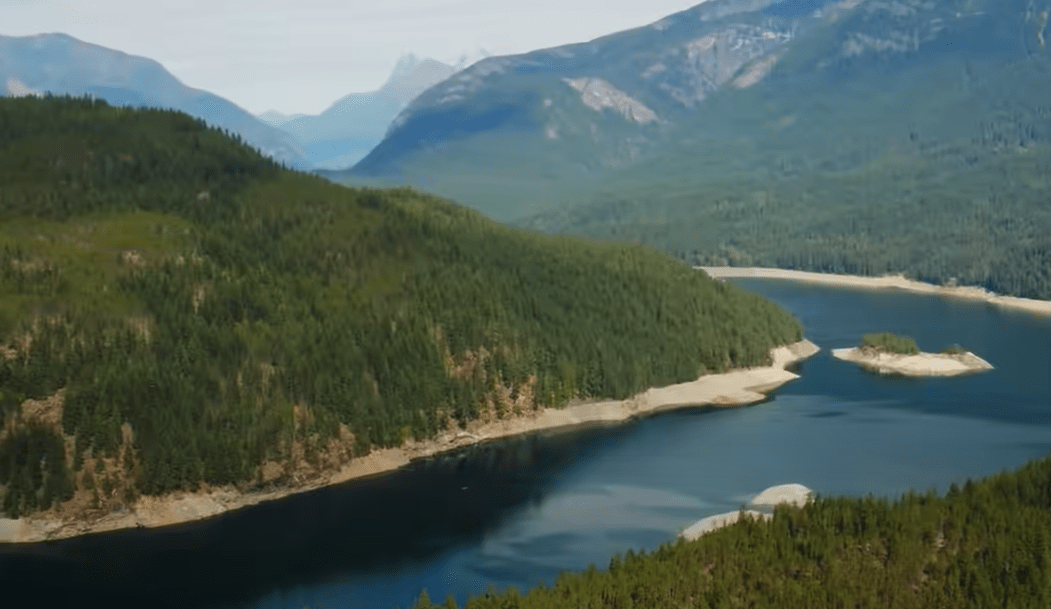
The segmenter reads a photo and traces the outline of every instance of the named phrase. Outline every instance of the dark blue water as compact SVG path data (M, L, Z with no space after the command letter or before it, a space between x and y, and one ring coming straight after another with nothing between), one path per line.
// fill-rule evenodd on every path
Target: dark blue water
M185 526L156 530L133 530L28 546L0 546L0 581L5 601L19 599L40 606L118 607L389 608L410 605L424 586L435 600L514 585L524 589L543 581L551 584L559 571L605 565L614 553L657 546L699 518L739 507L764 487L787 482L801 482L823 494L898 494L910 488L924 490L1014 467L1051 451L1051 319L977 303L913 294L840 289L773 280L741 280L737 283L764 293L797 314L822 352L798 366L803 377L784 386L763 403L747 408L681 410L614 427L594 427L561 434L539 434L482 445L420 463L392 474L321 490ZM884 330L909 334L926 350L939 350L958 342L997 366L992 372L954 378L914 379L880 376L831 357L828 349L855 345L863 333Z

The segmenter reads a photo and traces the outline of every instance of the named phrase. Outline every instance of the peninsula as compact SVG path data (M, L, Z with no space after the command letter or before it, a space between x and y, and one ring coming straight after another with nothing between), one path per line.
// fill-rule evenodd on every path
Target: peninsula
M123 527L151 527L199 519L253 503L399 467L416 458L494 437L596 421L616 421L666 407L757 402L771 388L794 377L770 350L802 341L803 325L786 310L754 292L712 281L669 255L644 246L540 234L500 225L459 204L410 189L355 189L289 170L235 139L175 110L113 108L99 99L52 97L0 98L0 164L10 169L0 207L0 511L0 540L43 540Z
M907 376L951 376L993 369L992 364L957 345L951 347L940 353L921 352L913 339L888 333L864 335L861 345L853 348L833 349L832 354L836 358L857 363L884 374L899 374Z
M748 405L763 400L768 392L800 376L785 367L814 355L820 348L808 339L771 349L772 365L704 375L694 381L650 389L623 400L585 401L558 408L546 407L534 412L488 422L476 421L469 423L465 431L450 431L428 440L410 440L400 447L377 449L367 455L353 459L339 468L297 485L263 492L243 493L232 485L195 492L178 492L159 497L142 496L125 511L113 512L91 519L45 514L14 519L0 517L0 543L22 543L67 538L85 534L130 528L164 526L208 518L237 509L330 485L394 470L407 465L412 461L488 440L540 431L563 430L586 424L612 424L670 409L705 405L728 407ZM798 501L799 490L787 485L768 489L752 500L755 505ZM786 489L790 493L787 499L777 493Z

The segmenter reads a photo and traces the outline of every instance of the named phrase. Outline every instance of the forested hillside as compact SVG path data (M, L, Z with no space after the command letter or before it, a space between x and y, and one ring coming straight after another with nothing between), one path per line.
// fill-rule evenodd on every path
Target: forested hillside
M453 425L590 396L624 397L648 386L689 380L706 371L768 363L770 347L801 339L801 325L787 313L754 293L709 279L672 258L648 248L537 234L500 225L458 205L410 190L356 190L282 168L237 140L177 111L117 109L97 100L48 97L0 99L0 348L0 479L3 513L13 517L87 494L89 509L108 510L146 494L230 483L263 484L309 475L379 448L433 435Z
M813 98L801 101L774 89L727 92L709 99L713 117L732 115L737 136L710 142L701 138L668 150L663 158L609 177L605 186L588 203L542 214L518 223L526 227L642 242L664 249L693 264L778 267L826 272L866 274L905 273L923 281L981 286L996 292L1051 299L1051 108L1043 101L1050 92L1051 59L1036 55L1010 63L987 61L933 61L897 73L865 68L863 86L831 80L812 83ZM712 137L725 127L706 125L696 131Z
M1051 458L1044 458L1017 470L960 486L953 484L946 495L911 492L892 502L881 498L820 498L802 508L778 506L771 521L743 518L739 523L705 535L696 541L667 544L652 552L613 557L608 570L562 574L552 587L542 585L524 594L516 590L475 596L466 603L466 609L510 608L529 609L668 608L672 607L837 608L889 608L976 607L1041 608L1051 606ZM414 609L437 609L424 592ZM454 609L459 605L451 597L442 607Z
M1051 144L1031 143L1023 148L1005 145L1002 151L975 150L973 146L944 146L927 153L909 151L876 159L860 168L800 177L749 178L734 182L717 179L705 184L684 184L676 180L600 196L594 203L523 220L521 226L653 245L695 265L763 266L823 272L874 275L902 273L919 280L937 284L977 285L998 293L1051 300L1051 201L1048 197L1051 172Z

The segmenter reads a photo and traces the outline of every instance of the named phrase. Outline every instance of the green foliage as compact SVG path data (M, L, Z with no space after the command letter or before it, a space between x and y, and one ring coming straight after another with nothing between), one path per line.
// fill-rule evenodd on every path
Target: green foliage
M647 387L693 379L701 372L769 363L769 348L802 338L799 321L755 293L714 281L662 253L645 248L539 234L501 226L453 203L409 190L349 189L309 175L283 170L250 149L175 111L115 109L99 101L51 97L0 99L0 317L0 337L13 346L14 358L0 357L0 409L13 412L25 397L43 397L66 388L61 428L76 439L72 466L79 471L88 449L135 470L137 491L152 494L210 484L250 482L265 459L284 460L298 442L317 463L326 441L349 429L355 454L437 434L451 420L465 424L502 392L532 396L529 405L559 406L575 396L623 397ZM134 455L120 454L125 423L134 431Z
M504 608L541 609L619 607L898 607L1047 607L1051 601L1051 457L1031 462L1017 471L951 487L946 495L910 492L895 501L877 498L820 497L802 508L779 506L770 521L746 519L690 542L679 540L652 551L613 557L608 570L561 574L553 587L540 586L523 595L513 590L474 596L464 605L468 609ZM438 607L422 598L416 609Z
M919 353L919 347L913 338L895 334L888 332L872 333L863 335L860 347L893 353L904 354L909 355Z
M954 344L944 350L943 353L951 355L960 355L964 354L968 352L965 348L958 344Z
M62 502L72 497L73 485L67 464L63 439L49 427L34 422L20 427L0 440L0 485L4 486L2 512L13 518L40 509L47 509L55 502Z

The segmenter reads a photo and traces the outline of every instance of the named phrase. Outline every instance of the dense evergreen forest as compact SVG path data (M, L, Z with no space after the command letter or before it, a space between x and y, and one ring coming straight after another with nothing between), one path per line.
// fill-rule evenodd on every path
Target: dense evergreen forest
M280 481L414 438L423 439L469 421L593 396L624 397L645 388L693 379L702 372L769 363L769 348L801 339L801 326L790 314L752 292L712 280L667 255L645 247L546 235L502 226L451 202L409 190L351 189L279 166L231 136L175 111L119 109L94 99L50 97L0 98L0 420L0 472L4 514L15 516L44 508L81 490L92 493L92 509L110 509L146 494L225 483L258 484Z
M653 186L646 195L602 195L599 201L523 221L521 226L650 244L695 265L763 266L822 272L867 275L898 274L938 285L971 285L1010 295L1051 300L1051 203L1047 193L1051 171L1051 143L1028 143L1024 148L1005 143L1002 151L991 151L973 143L921 151L919 144L903 143L900 150L850 170L819 172L797 177L750 177L730 183L717 179L705 184Z
M846 80L817 79L802 90L779 85L713 94L698 122L683 130L693 141L668 144L656 160L603 177L606 183L586 198L567 190L563 207L517 222L520 226L651 244L696 265L765 266L823 272L868 275L899 273L934 284L972 285L1011 295L1051 300L1051 142L1051 59L1036 54L1013 62L931 60L912 70L861 70Z
M542 585L524 594L514 589L475 596L467 601L465 609L656 608L685 607L820 608L1051 607L1051 457L1031 462L1018 470L950 487L945 495L911 492L892 502L883 498L819 497L802 508L779 506L770 521L745 517L738 523L707 534L694 541L677 540L654 551L614 556L608 569L562 574L552 587ZM424 592L415 609L457 608L451 596L443 605L435 605Z

